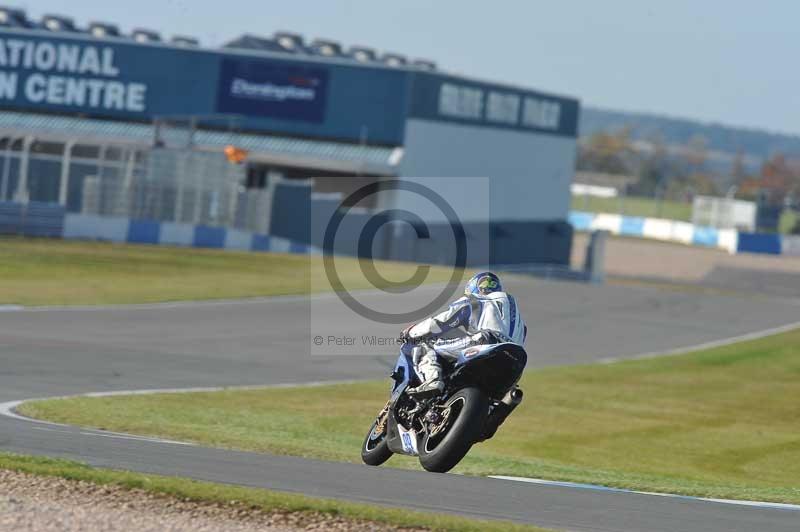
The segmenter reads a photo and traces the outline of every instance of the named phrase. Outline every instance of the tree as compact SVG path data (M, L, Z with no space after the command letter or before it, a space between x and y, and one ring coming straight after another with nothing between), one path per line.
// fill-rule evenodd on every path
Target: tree
M747 179L751 177L747 170L744 153L740 148L736 153L732 165L731 173L732 183L739 186Z
M642 156L638 172L639 176L639 180L631 192L637 195L652 197L663 193L670 170L670 162L666 145L662 137L657 134L650 138L648 142L649 148Z
M631 132L629 126L615 132L606 132L602 131L592 134L580 147L578 159L578 169L588 171L598 172L621 175L630 175L632 168L631 162L635 158L630 136Z
M690 169L690 172L701 172L705 169L705 165L708 155L707 144L707 140L704 136L695 134L690 138L685 147L686 159Z

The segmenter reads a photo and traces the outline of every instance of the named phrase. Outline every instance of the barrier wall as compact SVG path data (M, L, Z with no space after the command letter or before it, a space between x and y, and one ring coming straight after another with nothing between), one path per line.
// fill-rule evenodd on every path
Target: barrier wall
M277 236L258 234L236 229L144 220L133 220L125 218L105 217L81 214L65 214L63 238L72 239L99 240L125 243L167 245L260 252L309 253L313 251L312 246Z
M788 235L740 232L735 230L720 230L710 227L696 226L686 222L662 219L631 217L613 214L572 211L569 216L569 221L576 231L608 230L611 234L675 242L691 245L724 249L731 253L753 253L794 256L800 257L800 235Z
M29 236L61 238L63 231L65 209L57 204L33 202L25 204L10 202L0 202L0 234L11 234Z
M778 255L784 255L800 257L800 235L785 235L771 234L749 233L740 233L738 243L737 252L760 253Z
M784 235L782 238L782 249L781 253L785 255L796 256L800 257L800 235L789 235L791 236Z
M259 234L235 229L94 215L66 213L64 208L56 204L32 202L25 204L10 202L0 202L0 234L72 239L98 240L123 243L184 246L261 252L306 253L318 253L320 248L305 242L274 235ZM800 257L800 235L787 235L748 233L697 226L685 222L662 219L632 217L610 214L574 211L569 214L569 222L576 231L606 230L615 235L645 238L727 250L731 253L756 253L795 256Z
M737 230L720 230L710 227L695 226L687 222L663 219L635 217L613 214L572 211L568 217L575 230L584 231L606 230L615 235L635 237L674 242L691 245L724 249L731 253L735 253L738 248Z
M315 252L315 248L307 244L276 236L258 234L235 229L153 221L83 214L67 214L63 207L56 204L34 203L24 204L9 202L0 202L0 234L72 239L97 240L124 243L186 246L261 252L306 253Z

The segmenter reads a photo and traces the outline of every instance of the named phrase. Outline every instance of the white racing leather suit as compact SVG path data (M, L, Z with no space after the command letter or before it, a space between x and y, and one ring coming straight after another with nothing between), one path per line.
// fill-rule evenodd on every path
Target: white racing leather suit
M452 355L456 357L458 352L472 345L495 343L494 339L488 341L484 332L490 332L499 341L523 345L527 334L527 328L514 298L505 292L495 292L484 295L467 295L451 303L446 310L411 327L408 332L409 339L417 340L427 337L437 338L433 350L423 344L414 351L414 361L417 370L424 382L419 388L442 388L442 369L437 356L437 351L444 356ZM459 327L463 328L465 335L457 339L440 339L442 335Z

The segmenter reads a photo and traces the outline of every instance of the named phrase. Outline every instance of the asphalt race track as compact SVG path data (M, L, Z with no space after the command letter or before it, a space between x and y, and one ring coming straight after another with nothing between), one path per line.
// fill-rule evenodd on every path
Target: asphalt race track
M319 311L339 303L331 296L320 296L311 303L305 298L95 309L61 309L0 312L0 402L100 391L339 381L385 376L393 358L384 356L310 356L309 304ZM690 499L529 484L494 479L435 474L222 450L54 425L0 416L0 450L70 458L94 465L191 478L478 517L507 519L559 529L590 531L797 531L800 518L799 511L729 505ZM797 320L798 302L658 291L645 288L594 286L517 279L510 284L528 320L530 366L580 363L682 348L782 326ZM336 313L332 311L331 325L346 328ZM378 333L396 335L395 327L381 326ZM363 296L377 300L395 297L376 293Z

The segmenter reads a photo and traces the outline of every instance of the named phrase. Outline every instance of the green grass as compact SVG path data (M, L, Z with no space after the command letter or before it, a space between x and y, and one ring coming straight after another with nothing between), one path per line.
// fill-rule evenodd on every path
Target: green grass
M788 209L784 209L782 213L779 221L779 225L778 232L785 234L790 234L800 220L796 212Z
M554 368L527 372L521 383L527 398L493 440L475 446L456 471L473 475L505 474L594 483L629 488L717 497L752 499L800 503L800 334L800 330L754 341L686 355L613 364ZM354 462L358 462L363 435L387 396L387 382L288 389L232 390L222 392L56 400L28 403L21 407L26 415L73 424L192 441L209 445ZM389 464L401 467L420 468L413 458L393 457Z
M573 196L571 208L577 211L619 214L642 217L655 217L675 220L690 221L692 216L692 205L688 203L664 200L659 207L659 203L656 199L634 197L616 198L604 198L589 196Z
M41 305L76 305L119 304L300 294L330 290L319 258L302 255L239 252L188 248L34 239L0 238L0 304ZM373 287L363 276L356 259L337 258L336 263L343 285L352 289ZM398 282L410 278L418 266L416 264L376 261L378 271L388 280ZM448 281L452 270L441 267L432 267L427 282Z
M363 520L403 527L418 527L436 531L495 532L514 531L544 532L543 529L498 521L480 521L438 514L426 513L289 494L272 491L204 482L178 478L94 468L75 462L46 458L0 453L0 468L43 476L59 477L90 482L102 485L113 485L128 489L143 489L156 494L193 501L230 504L272 512L321 513L356 520Z

